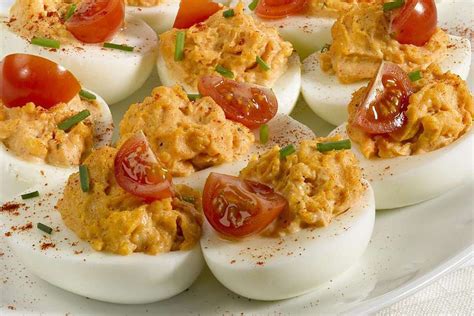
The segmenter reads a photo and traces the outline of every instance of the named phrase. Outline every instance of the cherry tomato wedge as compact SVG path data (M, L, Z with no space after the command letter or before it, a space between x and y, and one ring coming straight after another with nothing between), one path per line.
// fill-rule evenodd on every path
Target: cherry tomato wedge
M392 16L391 27L391 32L393 32L396 40L402 44L411 44L419 46L423 46L431 37L435 32L437 28L437 10L435 0L407 0L405 5L400 9L394 11Z
M393 63L387 62L382 62L375 78L370 83L364 102L358 108L355 114L354 123L370 134L381 134L393 132L403 127L406 121L406 110L408 106L410 96L413 92L412 86L408 76L400 67Z
M174 193L171 186L172 180L171 176L161 165L157 160L149 145L145 136L141 131L127 140L120 148L115 158L114 165L114 172L117 183L127 192L145 199L146 201L150 201L173 197Z
M104 42L112 37L115 33L119 31L123 24L125 13L125 4L123 0L83 0L79 5L73 15L65 22L67 30L71 32L76 39L85 43L99 43Z
M278 102L272 90L264 87L251 84L243 83L217 76L205 76L200 78L198 85L198 90L201 95L211 97L224 111L227 118L231 120L239 122L251 129L257 128L261 125L271 120L276 114L278 110Z
M67 103L80 91L81 87L79 83L72 73L61 66L47 59L37 56L25 54L12 54L5 57L0 63L0 98L5 106L10 107L15 107L22 106L29 102L47 109L62 102Z
M287 203L286 199L271 188L263 184L254 181L241 179L237 177L215 173L211 173L206 181L203 194L203 208L205 216L212 227L222 235L233 238L240 238L260 232L273 222L286 207Z
M299 13L304 10L307 6L308 0L259 0L258 4L255 10L256 15L262 18L269 19L277 19L282 18Z
M206 20L212 15L221 9L222 7L221 5L211 1L207 0L181 0L179 9L173 26L174 28L183 29L188 28L198 23L202 22Z

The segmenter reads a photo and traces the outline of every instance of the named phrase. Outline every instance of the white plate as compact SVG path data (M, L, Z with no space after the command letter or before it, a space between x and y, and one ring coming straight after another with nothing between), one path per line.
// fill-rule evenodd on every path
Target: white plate
M472 233L474 217L474 183L446 193L439 198L411 207L378 212L374 233L369 247L362 260L344 274L309 294L293 299L274 302L262 302L249 300L238 296L227 290L206 269L190 289L174 298L154 304L140 305L115 305L92 300L60 290L30 274L18 261L7 247L3 235L0 239L0 279L0 315L21 314L37 312L60 314L107 314L111 315L132 314L216 314L284 314L347 313L356 314L373 312L414 292L446 272L469 260L474 250ZM472 4L472 0L453 3L449 16L439 17L443 21L449 20L450 33L458 33L474 22L470 11L466 9L466 4ZM305 103L300 102L292 113L293 117L308 125L319 135L326 135L333 127L315 116ZM121 118L128 105L141 100L157 83L157 78L154 74L138 92L121 103L111 106L116 123ZM472 66L468 82L472 90L474 82L474 67Z

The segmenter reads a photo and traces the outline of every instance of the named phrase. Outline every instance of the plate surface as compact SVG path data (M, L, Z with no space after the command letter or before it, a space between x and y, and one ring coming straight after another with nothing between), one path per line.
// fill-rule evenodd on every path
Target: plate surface
M223 287L206 268L193 286L183 293L171 299L153 304L125 306L105 303L68 293L45 282L30 274L17 260L6 245L5 237L0 238L0 311L1 315L37 312L60 314L70 313L75 314L181 314L262 314L293 313L304 314L344 312L359 313L373 312L412 293L444 273L470 259L473 253L474 183L453 190L438 198L411 207L378 212L374 233L368 249L361 261L355 264L350 270L311 293L294 299L272 302L253 301L237 296ZM450 33L469 37L472 43L474 19L472 15L474 4L472 0L450 2L439 6L440 25L449 29ZM310 127L319 135L326 135L334 127L315 116L305 103L300 101L291 115ZM121 103L112 106L113 116L117 124L130 103L141 101L159 82L155 73L138 92ZM472 92L474 88L474 70L471 66L468 81Z

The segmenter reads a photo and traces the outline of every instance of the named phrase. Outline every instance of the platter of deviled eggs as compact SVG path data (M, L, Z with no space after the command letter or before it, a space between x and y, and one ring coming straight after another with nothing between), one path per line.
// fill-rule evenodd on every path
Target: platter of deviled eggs
M243 245L231 245L216 236L209 224L205 225L201 245L206 264L194 250L187 254L155 260L153 256L141 254L127 261L97 252L65 227L58 212L54 213L57 186L51 181L52 190L44 189L44 180L28 177L35 172L26 164L18 163L2 148L0 163L18 169L19 181L9 175L2 174L0 203L8 202L16 195L37 190L51 195L39 204L31 201L29 221L39 222L50 216L53 224L61 226L60 231L45 237L34 230L17 239L1 238L0 309L1 313L142 314L274 314L367 313L376 311L418 290L444 273L469 260L472 256L474 248L472 241L474 144L471 130L456 142L433 152L416 156L391 158L389 162L368 160L353 144L352 148L362 167L362 174L370 183L360 201L347 212L337 216L329 226L305 232L285 241L282 250L265 239L250 239ZM344 85L311 65L316 56L299 52L310 57L302 61L302 75L297 71L299 60L295 54L290 56L288 69L272 85L278 103L285 105L268 124L272 137L285 144L297 143L303 139L337 133L347 136L344 123L347 119L347 107L340 104L351 102L350 94L369 82ZM113 141L118 139L119 124L130 105L144 100L155 87L180 81L169 73L163 56L152 56L145 40L141 51L115 64L105 61L122 54L97 48L97 59L85 62L90 68L109 72L96 78L91 71L78 69L81 83L99 96L99 105L110 104L110 114L105 109L97 128L105 128L105 135L99 142L110 142L111 129L107 129L112 119L115 126ZM474 78L470 44L462 30L472 21L466 6L473 7L469 1L444 1L438 4L438 23L457 43L442 63L446 70L452 70L465 79L472 94ZM334 21L322 17L310 22L299 21L299 17L288 17L279 27L284 37L296 37L297 49L320 55L321 44L315 53L314 42L329 42L331 38L327 30ZM144 19L157 33L170 29L179 4L166 0L162 12L156 8L126 8L138 29ZM175 181L202 188L209 172L237 174L247 163L238 161L205 170ZM265 258L264 270L259 263L229 268L229 261L242 255L242 249L249 249L247 255ZM13 225L22 226L22 219L4 217L0 216L2 234ZM47 176L63 181L74 171L57 170L52 167ZM54 249L46 252L31 249L31 244L46 241L56 244ZM57 62L76 63L85 57L65 53ZM161 14L170 26L154 25L149 16ZM305 39L307 22L320 31L312 39ZM258 252L259 247L266 243L278 250L271 254ZM114 76L130 90L123 95L115 93L125 89L113 81ZM79 255L70 254L70 242L78 244ZM136 61L141 59L148 69L133 69ZM272 147L268 145L259 147L253 153L261 154ZM158 69L147 66L153 58L158 58ZM121 288L112 288L110 281L120 279ZM199 92L183 83L187 94ZM143 72L135 78L126 72ZM1 44L8 47L8 33ZM305 284L309 278L316 286ZM303 253L304 260L298 258L298 252ZM134 46L133 35L128 44ZM269 25L281 22L270 20Z

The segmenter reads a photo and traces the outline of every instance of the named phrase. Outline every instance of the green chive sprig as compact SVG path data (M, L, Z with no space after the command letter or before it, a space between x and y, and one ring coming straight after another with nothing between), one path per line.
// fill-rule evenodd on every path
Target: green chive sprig
M261 144L265 144L268 142L269 138L269 128L267 124L264 124L260 126L259 133L259 139Z
M120 50L128 52L133 52L135 48L136 47L125 45L110 43L107 42L103 44L104 49L105 48L108 48Z
M411 82L414 82L421 79L422 78L422 74L421 74L420 70L416 70L418 71L415 71L408 73L408 76Z
M188 94L187 96L190 101L195 101L200 98L203 97L199 94Z
M69 20L75 12L77 7L77 5L73 3L73 4L70 5L65 15L65 21Z
M34 37L33 39L32 37L31 43L35 45L40 46L57 49L61 48L60 47L60 42L57 40L47 38L39 37Z
M227 9L229 10L225 10L223 13L223 15L225 18L229 18L235 16L235 13L233 9Z
M53 229L50 227L42 223L38 222L37 224L37 228L42 231L48 234L52 234Z
M185 31L178 31L176 35L175 51L174 58L175 61L180 61L184 59L184 55L185 35Z
M259 0L253 0L248 6L248 8L252 11L254 11L256 8L258 4Z
M90 116L90 111L86 109L67 119L58 124L58 128L62 130L67 131L85 119Z
M91 100L96 100L97 96L93 94L88 91L81 89L79 93L79 95L82 99Z
M21 195L21 198L24 200L29 199L40 196L38 191L33 191L35 192L32 192Z
M351 142L348 138L344 140L332 142L318 143L317 144L317 150L320 152L326 152L334 150L338 150L351 149Z
M80 165L79 168L79 172L81 188L83 192L88 192L90 188L90 184L89 171L86 165Z
M215 68L215 70L223 76L228 78L233 79L234 77L234 73L230 70L220 65L217 65Z
M291 144L281 149L280 150L280 159L284 159L288 156L296 152L295 146Z
M257 56L256 59L256 61L262 69L262 70L266 71L270 70L270 67L261 57Z
M397 9L403 7L405 3L405 0L394 0L396 1L384 3L383 6L383 11L385 12Z

